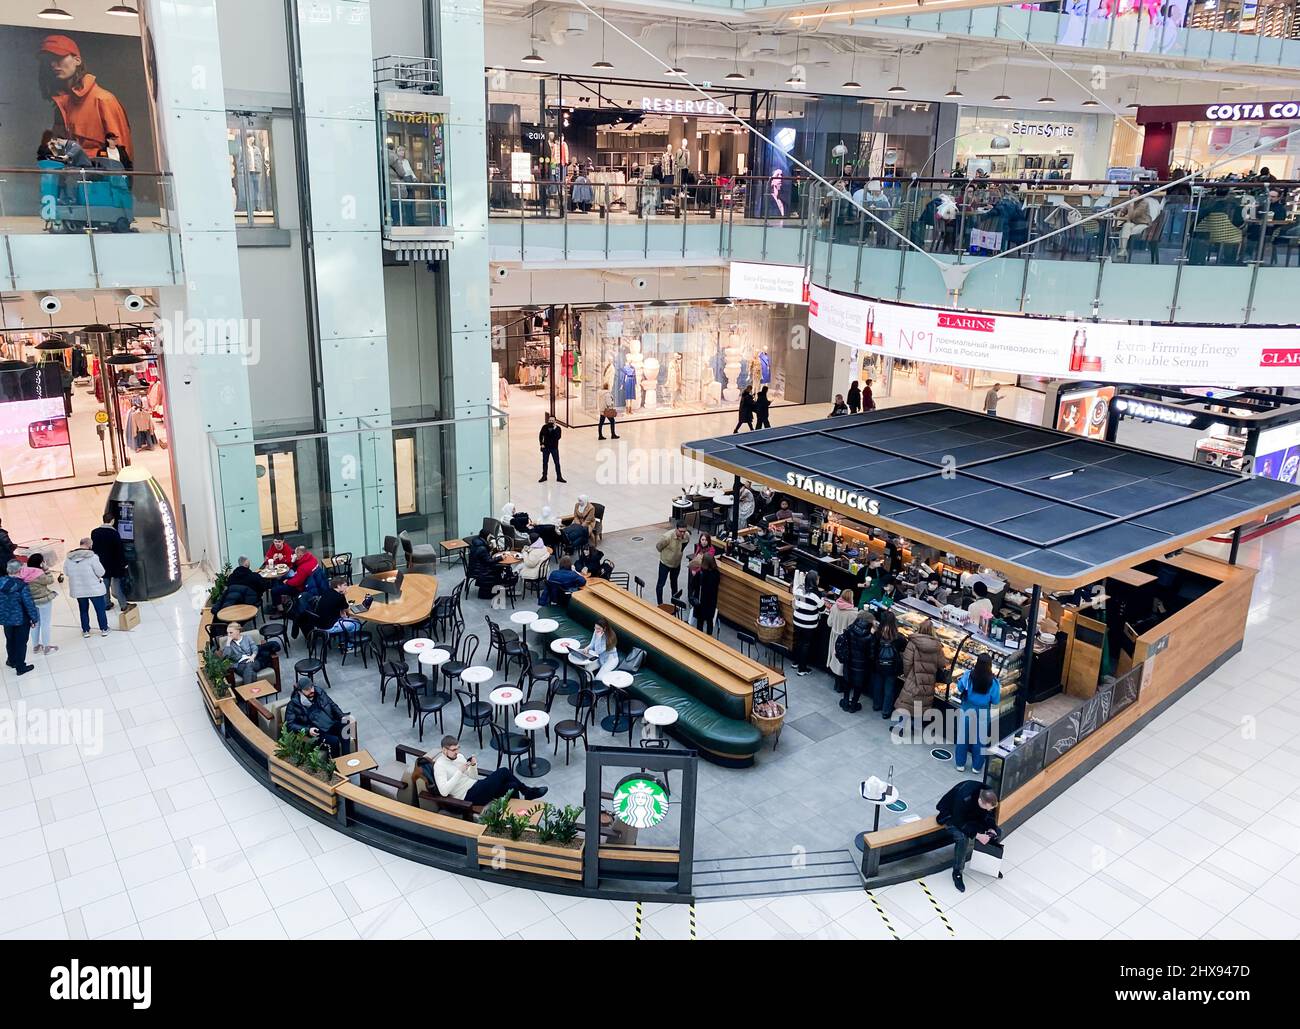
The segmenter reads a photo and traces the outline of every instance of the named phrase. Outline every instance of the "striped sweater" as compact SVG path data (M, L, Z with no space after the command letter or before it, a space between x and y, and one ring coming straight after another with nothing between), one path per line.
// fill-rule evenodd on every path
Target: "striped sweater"
M793 595L793 608L794 624L797 629L815 629L819 623L824 604L823 598L816 593L796 590Z

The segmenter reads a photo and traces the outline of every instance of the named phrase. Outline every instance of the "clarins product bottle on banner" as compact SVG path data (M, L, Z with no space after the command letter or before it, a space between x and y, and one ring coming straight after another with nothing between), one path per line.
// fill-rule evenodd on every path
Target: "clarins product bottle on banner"
M1076 329L1072 341L1069 362L1069 371L1074 372L1078 372L1082 370L1083 354L1084 348L1086 344L1086 339L1081 343L1081 331Z
M864 336L864 345L869 347L873 345L874 339L874 306L869 306L866 317L866 322Z

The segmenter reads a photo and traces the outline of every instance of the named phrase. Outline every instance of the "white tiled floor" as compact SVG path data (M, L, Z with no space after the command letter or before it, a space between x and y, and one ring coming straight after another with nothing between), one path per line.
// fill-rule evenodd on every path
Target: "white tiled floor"
M62 649L22 679L0 676L0 702L102 710L104 737L98 752L41 742L0 745L0 936L23 938L336 938L632 938L634 905L566 898L461 878L365 847L285 805L249 779L211 730L190 671L197 616L189 583L174 597L142 605L142 624L132 632L81 640L69 601L56 604L56 641ZM1300 595L1300 523L1243 547L1242 558L1260 569L1245 650L1009 838L1004 880L968 875L965 895L943 873L926 880L935 902L914 882L874 891L896 935L906 938L1300 938L1300 708L1291 661ZM697 909L700 938L889 939L892 931L864 891L706 902ZM79 535L96 517L100 500L69 494L43 512L43 534ZM687 912L678 906L648 904L644 931L648 938L687 939ZM643 445L682 438L682 422L647 423ZM24 510L3 501L0 514L17 538L27 531ZM647 521L659 521L666 503L646 508ZM719 429L692 421L689 431L702 436Z

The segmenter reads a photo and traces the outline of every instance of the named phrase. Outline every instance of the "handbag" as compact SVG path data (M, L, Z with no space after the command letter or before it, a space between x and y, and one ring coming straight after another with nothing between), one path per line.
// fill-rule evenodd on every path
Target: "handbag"
M607 406L601 413L601 417L611 420L611 421L615 419L617 413L615 408L612 406Z
M628 654L617 666L617 670L633 673L639 671L647 653L641 647L633 647Z
M969 866L969 870L980 874L999 879L1003 878L1001 869L1004 853L1003 845L993 842L986 844L982 844L973 839Z

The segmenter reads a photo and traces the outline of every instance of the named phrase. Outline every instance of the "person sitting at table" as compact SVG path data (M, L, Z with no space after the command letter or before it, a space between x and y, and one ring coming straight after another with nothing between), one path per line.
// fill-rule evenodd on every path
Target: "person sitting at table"
M577 521L571 521L561 532L565 546L572 551L579 551L589 544L591 536L590 531L584 523Z
M271 547L266 551L265 560L265 565L279 564L288 565L292 563L294 556L293 548L289 547L284 538L274 538Z
M291 574L271 589L271 596L276 605L282 607L297 597L306 589L308 580L319 567L319 563L315 556L304 546L297 546L291 562Z
M590 543L575 556L574 566L577 571L590 577L608 579L614 568L613 562L606 560L602 551Z
M570 652L583 659L595 662L598 666L598 670L592 674L597 676L617 666L619 659L617 648L618 641L616 632L605 617L601 616L596 618L591 639L585 648L576 648Z
M574 570L572 557L566 555L560 558L557 568L548 576L540 599L542 604L565 604L569 594L585 586L587 581L585 577Z
M464 800L473 805L485 805L512 792L529 801L538 799L548 792L547 786L531 787L519 780L509 767L500 768L482 777L475 756L465 757L460 753L459 741L453 736L447 735L442 738L439 751L435 755L432 751L417 760L417 775L433 781L439 794L445 797Z
M302 732L326 746L331 756L338 757L343 749L342 737L344 713L322 688L317 687L309 677L301 676L298 680L295 690L285 710L284 726L292 732Z
M253 682L258 672L272 666L274 655L280 651L280 642L273 640L255 644L252 637L243 634L241 625L237 622L228 623L226 637L222 650L222 656L232 661L235 677L242 685Z
M231 572L227 581L229 585L235 585L251 589L258 598L273 587L274 582L261 575L252 569L250 559L246 556L240 556L236 566Z
M292 637L296 639L301 634L309 635L312 630L320 629L331 632L340 631L340 618L349 607L345 592L348 584L346 578L337 577L330 581L330 589L315 598L306 601L302 610L293 619Z
M508 584L515 579L514 573L502 563L502 556L493 554L491 550L489 530L485 527L471 539L467 560L468 577L472 579L478 588L480 598L486 599L491 597L496 586Z
M534 581L540 578L542 569L551 555L536 528L528 530L530 542L523 552L522 566L520 570L521 578L528 581Z
M572 516L564 519L566 525L575 522L584 525L590 534L595 534L597 515L595 505L591 503L587 495L582 493L578 498L575 504Z

